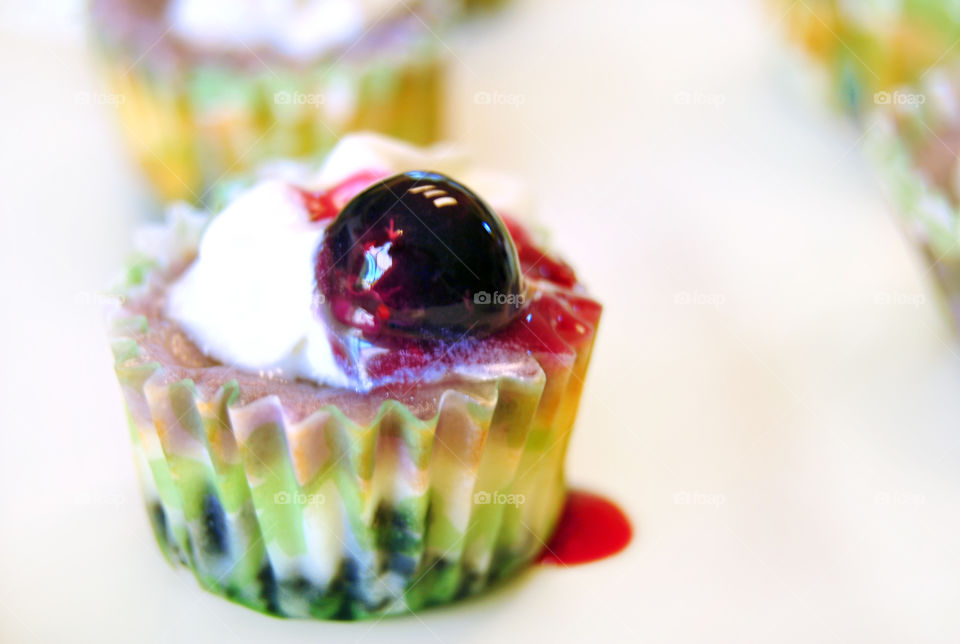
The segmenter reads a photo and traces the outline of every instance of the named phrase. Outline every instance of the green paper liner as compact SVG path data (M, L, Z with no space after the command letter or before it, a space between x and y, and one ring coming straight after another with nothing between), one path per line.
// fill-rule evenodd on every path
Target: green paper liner
M173 238L154 243L166 256L142 258L119 291L124 298L112 319L111 332L116 372L126 404L135 456L151 521L161 549L172 563L189 567L204 588L257 610L278 616L349 620L407 612L477 593L528 564L540 553L556 525L565 495L564 458L592 348L593 334L570 361L548 361L522 373L447 385L424 383L412 391L416 405L408 394L374 399L374 413L356 411L356 405L326 404L318 386L316 408L305 411L300 403L288 405L261 380L249 398L236 378L205 375L200 385L182 375L190 368L151 359L151 322L128 305L168 279L170 259L186 257L199 236L202 219L183 208L172 212L167 228ZM422 400L435 401L425 412Z

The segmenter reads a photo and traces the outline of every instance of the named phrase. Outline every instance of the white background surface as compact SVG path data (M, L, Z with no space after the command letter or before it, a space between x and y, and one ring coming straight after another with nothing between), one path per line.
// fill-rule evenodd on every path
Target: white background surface
M28 12L29 3L4 7L0 54L2 141L0 145L0 283L2 298L0 329L0 642L380 642L955 642L960 640L960 546L957 542L960 447L960 356L924 280L925 269L902 240L856 147L857 131L824 109L778 41L775 17L752 3L528 0L502 17L447 39L455 57L451 130L484 161L530 180L558 245L607 307L569 459L570 481L614 496L628 510L638 534L629 550L612 560L568 570L536 569L504 590L476 601L373 624L310 623L269 619L205 593L187 575L167 567L153 541L137 490L120 401L93 296L119 266L145 198L120 149L112 107L77 104L78 93L101 90L74 29L75 12L55 22ZM515 105L475 103L476 92L513 96Z

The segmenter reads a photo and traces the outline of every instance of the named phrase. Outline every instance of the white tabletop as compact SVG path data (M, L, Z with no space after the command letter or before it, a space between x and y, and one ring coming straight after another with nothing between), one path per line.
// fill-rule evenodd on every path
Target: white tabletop
M826 108L779 39L774 16L755 3L525 0L499 17L446 38L454 59L450 132L483 162L529 179L558 247L607 306L569 458L570 480L616 498L629 512L638 534L628 551L605 562L569 569L536 569L502 591L456 606L366 625L272 620L204 593L185 572L169 568L155 546L137 490L122 409L94 297L127 253L130 231L147 201L122 152L112 107L77 100L82 93L101 90L75 31L76 9L51 26L24 1L0 12L0 78L4 79L0 157L0 299L0 389L0 642L334 641L463 642L954 642L960 640L958 530L960 350L941 319L921 262L904 242L857 147L858 131Z

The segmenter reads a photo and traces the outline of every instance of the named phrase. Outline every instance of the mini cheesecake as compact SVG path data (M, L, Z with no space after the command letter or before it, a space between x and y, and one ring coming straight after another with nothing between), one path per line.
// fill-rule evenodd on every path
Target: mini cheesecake
M190 568L204 587L250 607L279 616L351 619L403 612L473 594L518 570L539 554L555 527L565 496L563 464L601 312L568 265L548 253L508 211L517 204L512 192L451 160L447 153L410 148L376 136L347 136L315 176L269 176L253 181L214 216L178 206L165 223L143 234L150 252L131 272L112 325L116 370L126 401L134 447L156 536L168 558Z

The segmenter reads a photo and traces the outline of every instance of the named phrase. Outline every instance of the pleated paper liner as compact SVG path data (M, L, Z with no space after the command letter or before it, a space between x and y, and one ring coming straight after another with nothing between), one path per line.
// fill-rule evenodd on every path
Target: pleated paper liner
M195 246L202 220L186 209L174 210L163 235L151 240L164 256L146 259L131 270L111 331L116 371L126 403L133 445L151 520L160 546L171 561L189 567L204 588L255 609L278 616L351 619L404 612L478 593L534 560L552 534L565 497L564 458L590 356L599 307L568 313L586 333L576 351L564 357L541 356L509 375L477 381L461 379L362 394L297 383L275 383L220 365L195 363L184 357L182 334L138 303L157 294Z
M931 70L920 84L913 87L899 87L892 95L897 99L873 110L865 124L864 146L868 157L877 169L886 197L892 206L908 239L917 247L930 276L934 279L954 329L960 332L960 202L958 198L960 175L957 166L957 156L960 151L960 68Z
M244 172L266 160L278 158L320 158L348 131L372 130L418 144L433 143L442 132L442 106L445 65L436 48L419 46L406 53L338 60L334 57L303 68L291 69L272 62L269 68L250 69L211 62L175 69L133 57L117 47L102 43L98 50L111 91L121 97L117 109L126 141L159 196L165 201L182 199L197 204L204 202L206 192L219 181Z

